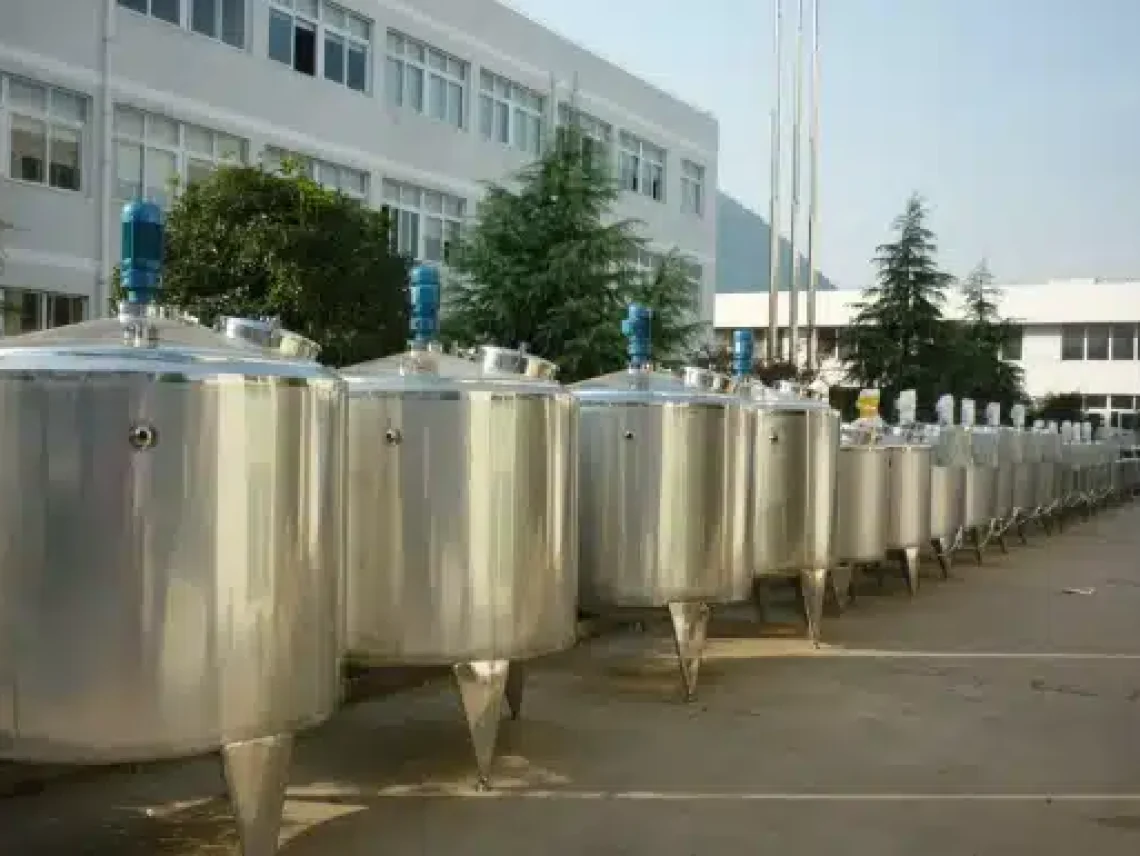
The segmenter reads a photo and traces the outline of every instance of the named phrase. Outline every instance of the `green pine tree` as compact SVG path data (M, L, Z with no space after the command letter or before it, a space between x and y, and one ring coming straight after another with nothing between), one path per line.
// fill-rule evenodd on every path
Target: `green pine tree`
M644 245L633 221L612 219L611 210L619 191L603 160L595 157L575 122L558 130L541 158L521 171L512 186L490 184L479 205L477 218L449 259L449 273L445 282L443 330L444 339L462 345L496 344L514 347L524 343L533 352L559 362L562 380L573 381L619 369L625 363L625 343L620 334L620 320L630 299L643 299L655 312L653 332L659 358L686 352L701 327L695 323L698 290L680 254L669 254L649 276L641 274L631 262Z
M896 240L878 246L874 262L878 269L876 284L864 291L851 325L843 331L844 344L850 351L849 380L859 384L877 386L883 391L883 417L893 418L893 401L900 390L911 388L916 390L921 412L927 416L938 395L946 391L951 379L947 363L951 357L943 311L951 277L937 267L935 235L927 226L928 208L916 193L907 202L904 212L893 223Z
M993 284L994 279L984 259L971 271L961 285L965 316L955 330L952 391L957 395L985 403L996 401L1003 405L1003 412L1008 415L1010 406L1024 400L1022 368L1003 358L1003 349L1016 332L1015 324L1001 316L998 302L1000 294Z

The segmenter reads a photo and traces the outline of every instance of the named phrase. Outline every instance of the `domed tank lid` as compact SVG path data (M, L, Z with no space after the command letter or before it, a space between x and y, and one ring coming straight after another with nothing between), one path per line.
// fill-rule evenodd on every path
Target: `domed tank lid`
M413 268L410 277L410 324L412 340L407 351L342 368L341 374L355 392L429 389L472 383L493 384L497 388L541 385L545 388L556 386L557 364L527 352L525 346L515 349L488 345L462 354L446 354L437 339L441 284L438 270L434 265L420 264Z
M129 298L120 305L118 317L94 320L0 339L0 371L45 371L174 373L191 374L252 374L264 376L335 377L331 371L315 362L320 349L314 342L284 329L272 319L223 318L215 331L207 328L191 317L153 302L160 290L163 235L161 210L149 203L133 202L124 207L122 215L123 259L120 278Z

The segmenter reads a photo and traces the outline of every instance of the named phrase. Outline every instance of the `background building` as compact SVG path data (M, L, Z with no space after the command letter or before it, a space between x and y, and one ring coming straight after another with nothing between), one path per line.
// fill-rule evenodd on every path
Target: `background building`
M5 333L13 333L80 320L106 307L109 273L118 261L118 214L123 201L140 194L167 203L171 178L190 183L225 162L272 163L287 153L307 160L314 179L394 212L400 248L422 260L437 261L477 206L482 181L501 180L533 158L573 97L589 134L605 152L624 190L616 215L641 220L652 250L638 261L648 267L655 253L678 247L695 261L693 273L702 283L702 316L712 320L716 274L716 208L718 129L716 120L491 0L133 0L5 0L0 3L0 218L16 226L6 237L7 261L2 276Z
M1137 338L1140 321L1140 281L1076 280L1000 287L1000 312L1018 324L1019 334L1009 343L1004 356L1023 366L1027 393L1035 397L1075 392L1083 394L1086 408L1108 419L1140 409L1140 349ZM834 384L843 382L844 372L838 345L838 330L850 324L860 292L846 289L817 295L817 346L826 380ZM734 328L755 328L758 336L766 334L768 311L767 294L719 294L716 299L715 325L719 336L726 339ZM781 294L778 317L782 320L781 345L787 354L787 330L788 294ZM955 298L947 308L949 315L961 313L961 303ZM800 295L799 319L805 318L805 299ZM806 331L801 327L801 355L804 351Z

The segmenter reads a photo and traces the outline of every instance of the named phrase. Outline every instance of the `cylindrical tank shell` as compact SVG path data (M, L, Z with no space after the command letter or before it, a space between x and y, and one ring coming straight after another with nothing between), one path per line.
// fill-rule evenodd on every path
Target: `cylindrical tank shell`
M882 446L849 445L839 448L837 465L836 514L837 522L835 552L838 560L848 562L876 562L885 557L888 547L889 458L887 448Z
M733 529L734 478L731 471L739 443L750 444L749 420L738 418L741 404L728 395L688 386L667 375L646 370L632 370L577 384L571 390L580 403L579 507L580 511L580 595L587 608L654 607L677 601L730 602L741 593L740 567L733 567L734 543L747 535Z
M974 527L987 525L994 516L995 484L998 468L981 465L972 465L966 468L965 487L963 493L964 527Z
M959 466L932 466L931 473L930 535L935 538L951 537L963 524L963 518L966 468Z
M929 445L886 445L888 464L888 519L887 548L893 550L918 547L929 542L931 536L932 468L932 450Z
M99 320L4 341L0 358L0 519L0 757L35 762L101 763L178 757L317 724L333 712L340 693L344 384L329 369L251 348L184 321L141 312L132 321L146 347L124 346L124 326L117 320Z
M996 469L994 480L994 495L993 504L994 516L998 518L1005 518L1012 512L1014 505L1015 471L1015 465L1011 463L1001 463Z
M575 638L577 582L577 529L574 461L577 447L576 403L565 388L527 367L528 358L515 351L484 349L481 364L426 351L343 370L349 385L349 484L348 493L347 644L350 661L366 665L423 665L531 657L567 648Z
M836 471L839 442L839 414L824 403L808 400L762 401L756 413L753 471L753 567L758 576L781 575L808 569L830 567L835 556L834 535L836 508Z

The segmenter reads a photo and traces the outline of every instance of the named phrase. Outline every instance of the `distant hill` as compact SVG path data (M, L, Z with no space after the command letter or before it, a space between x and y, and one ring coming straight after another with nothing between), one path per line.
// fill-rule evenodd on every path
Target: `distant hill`
M768 292L770 228L766 220L729 195L718 191L717 198L717 293L745 293ZM781 258L780 291L787 291L787 273L790 269L792 254L791 246L786 238L781 238ZM806 233L800 249L800 270L805 288L807 283L808 264L803 254L806 250ZM819 291L837 291L837 285L821 273L818 284Z

